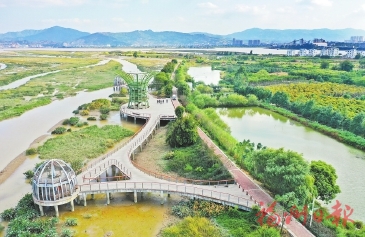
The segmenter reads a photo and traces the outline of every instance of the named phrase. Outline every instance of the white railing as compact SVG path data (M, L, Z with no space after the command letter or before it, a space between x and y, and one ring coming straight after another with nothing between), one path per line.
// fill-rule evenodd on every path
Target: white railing
M190 185L176 184L167 183L151 182L97 182L99 183L85 184L79 186L80 192L88 193L113 192L127 192L136 191L140 192L147 191L145 192L156 191L162 191L170 193L175 193L187 196L193 196L197 198L207 199L218 202L216 201L227 203L234 205L239 205L244 206L250 208L254 205L256 205L256 202L248 198L241 197L234 195L228 193L215 191L210 189L206 189Z
M128 178L129 180L131 177L131 172L124 166L118 161L114 159L112 159L97 166L92 169L89 169L88 172L83 175L83 180L85 183L85 180L89 180L89 183L91 180L95 180L97 176L98 176L104 172L110 167L113 165L117 167L120 171L124 173L124 176Z

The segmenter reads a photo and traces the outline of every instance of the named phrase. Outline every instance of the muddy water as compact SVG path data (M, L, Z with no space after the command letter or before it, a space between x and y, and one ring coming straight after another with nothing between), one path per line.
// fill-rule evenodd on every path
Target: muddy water
M167 201L161 206L161 198L158 194L152 193L144 193L143 197L138 193L138 203L133 203L133 194L123 193L112 194L113 198L108 206L106 203L106 194L101 194L95 195L95 200L87 199L87 207L76 205L74 212L70 212L70 207L63 205L60 210L60 225L68 218L78 218L78 225L70 228L78 233L76 236L85 237L93 236L97 237L108 236L144 236L142 237L156 236L167 220L171 218L169 214L169 209L179 198L173 195L169 198L163 197ZM52 208L49 213L53 213Z
M217 110L223 120L228 124L231 129L231 135L241 142L245 139L249 139L256 144L260 142L262 145L275 148L283 147L303 154L304 158L309 161L316 160L322 160L332 165L336 170L338 177L337 182L342 192L335 197L343 204L342 208L348 205L355 210L350 218L365 221L365 213L362 211L365 206L365 187L364 183L365 175L365 152L359 150L346 145L339 142L314 130L304 126L283 116L265 109L253 107L254 108L220 109ZM337 203L334 201L327 206L330 207L334 206Z

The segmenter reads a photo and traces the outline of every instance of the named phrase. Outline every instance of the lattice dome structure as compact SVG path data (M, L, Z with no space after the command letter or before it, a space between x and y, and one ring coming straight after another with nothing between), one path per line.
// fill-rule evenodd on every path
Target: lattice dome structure
M54 159L47 161L38 168L35 172L32 182L33 199L35 203L39 205L41 210L41 214L43 214L42 206L55 206L56 212L57 217L58 215L58 210L57 206L70 202L73 208L73 200L78 196L77 181L76 174L72 168L62 160Z

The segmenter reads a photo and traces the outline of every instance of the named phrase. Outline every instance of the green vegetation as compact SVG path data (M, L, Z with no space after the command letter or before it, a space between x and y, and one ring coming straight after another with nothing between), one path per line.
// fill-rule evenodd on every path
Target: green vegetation
M57 235L56 225L58 222L58 218L37 218L39 215L38 206L34 204L33 199L31 194L26 194L18 203L15 208L11 208L6 210L0 214L1 218L6 221L10 221L4 237L32 236L49 237L56 237Z
M223 236L220 230L211 222L206 218L198 217L187 217L182 220L182 221L175 225L170 227L165 228L162 232L162 236L165 237L178 237L188 236L211 237L219 237Z
M107 125L100 128L95 125L72 132L47 140L43 145L38 148L39 154L41 159L47 159L58 158L70 163L74 170L78 170L82 167L85 160L95 158L106 152L106 150L124 138L133 135L133 132L116 125Z
M278 229L264 225L262 227L257 221L257 215L258 209L254 209L250 212L243 212L238 210L238 209L225 206L211 202L195 200L188 201L182 201L172 207L172 213L180 218L184 218L183 221L162 231L163 234L171 234L165 236L192 236L190 235L179 235L183 233L190 233L189 231L195 230L196 231L203 229L202 225L206 228L214 228L217 232L218 236L228 236L239 237L243 236L256 237L263 237L268 236L273 237L277 237L281 236ZM185 226L186 222L190 222L193 218L198 222ZM204 235L199 235L202 233L198 232L198 235L192 235L193 236L206 236Z
M26 155L32 155L37 154L37 149L33 148L30 148L26 150Z
M340 188L336 183L337 177L335 169L329 164L326 163L322 161L312 161L310 166L310 170L311 174L314 178L314 183L316 190L317 195L316 199L323 200L321 201L328 202L334 199L336 195L336 194L340 193Z
M219 159L209 147L199 139L194 145L187 147L174 149L173 151L165 155L164 157L167 161L166 166L167 170L172 171L176 173L180 176L190 179L211 180L226 180L232 178L230 174L223 165Z
M67 218L64 224L66 225L64 226L77 226L78 222L77 218Z
M62 134L66 132L68 130L66 128L62 127L57 127L56 129L51 132L51 134Z
M189 146L196 143L196 142L198 138L197 127L195 121L191 116L187 115L180 118L177 118L176 121L170 123L168 129L167 137L166 138L166 142L172 147L184 147Z
M37 107L46 105L52 102L52 98L61 99L68 96L72 96L76 94L76 92L86 89L90 91L97 90L110 87L110 79L115 76L116 71L120 70L121 66L118 62L112 61L104 65L85 68L76 67L54 74L50 74L42 77L34 78L24 85L14 89L4 90L0 91L0 121L6 119L20 115L27 111Z

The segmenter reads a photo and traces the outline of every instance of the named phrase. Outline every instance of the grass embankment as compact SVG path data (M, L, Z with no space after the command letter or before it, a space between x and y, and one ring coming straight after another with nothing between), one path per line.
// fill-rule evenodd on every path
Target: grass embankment
M149 142L144 150L136 155L135 163L140 166L148 170L176 177L180 177L189 179L204 180L224 180L233 178L224 167L217 156L199 139L198 143L189 147L172 149L166 142L167 127L162 127L157 132L154 138Z
M33 79L26 84L18 88L0 91L0 121L23 114L23 113L36 107L45 105L51 103L52 99L61 99L65 97L75 95L76 92L86 89L90 91L106 88L112 86L111 78L115 78L115 70L121 69L121 65L118 62L112 61L104 65L87 68L76 68L61 72L56 74L52 74ZM43 97L38 97L40 95Z
M86 159L93 159L104 153L115 144L125 138L134 134L130 131L117 125L106 125L100 128L95 125L77 131L64 134L48 140L43 145L38 148L39 155L41 159L49 159L58 158L70 163L75 170L77 170L81 168Z

